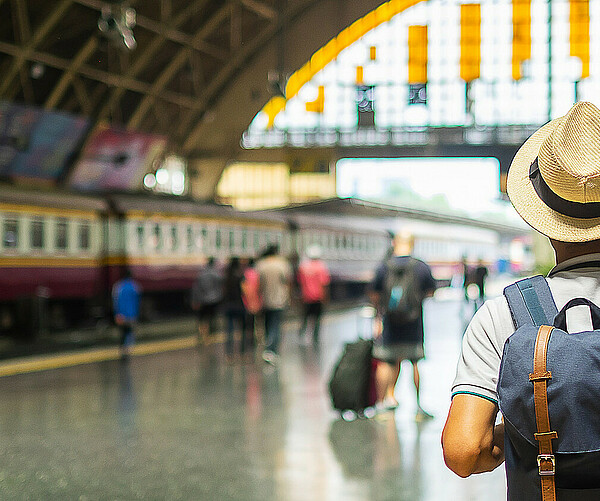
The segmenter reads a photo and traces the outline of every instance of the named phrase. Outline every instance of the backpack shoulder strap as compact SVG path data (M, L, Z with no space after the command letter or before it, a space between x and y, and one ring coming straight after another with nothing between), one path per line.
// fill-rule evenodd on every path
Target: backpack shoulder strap
M504 289L504 295L507 299L515 327L518 328L524 325L533 325L538 326L552 324L554 317L558 311L546 279L541 274L533 277L527 278L510 285Z

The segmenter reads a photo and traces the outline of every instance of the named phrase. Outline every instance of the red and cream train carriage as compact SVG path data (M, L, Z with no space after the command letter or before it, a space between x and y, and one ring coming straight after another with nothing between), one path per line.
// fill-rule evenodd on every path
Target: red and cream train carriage
M142 312L147 319L189 311L189 290L204 259L212 256L224 263L229 256L256 257L271 243L277 243L285 255L296 261L303 256L308 245L318 244L331 270L333 299L361 294L390 247L389 231L408 229L415 235L417 256L433 264L437 279L446 283L458 268L461 256L473 254L492 262L500 250L497 232L491 229L465 227L468 222L445 219L434 224L418 214L404 214L397 210L358 201L345 200L303 205L293 210L279 210L243 213L226 206L198 202L179 197L139 194L86 195L57 191L39 192L9 186L0 188L0 330L24 338L33 336L44 328L51 330L105 321L110 313L110 293L112 286L127 267L143 287Z

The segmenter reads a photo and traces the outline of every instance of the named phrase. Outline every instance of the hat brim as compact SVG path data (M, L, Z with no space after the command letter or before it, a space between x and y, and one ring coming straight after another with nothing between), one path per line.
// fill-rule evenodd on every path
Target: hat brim
M541 146L544 141L562 121L562 117L551 121L533 133L521 147L513 159L508 173L507 184L507 193L512 204L517 212L533 229L554 240L565 242L584 242L600 239L600 218L583 219L566 216L548 207L535 190L529 176L530 166L538 155Z

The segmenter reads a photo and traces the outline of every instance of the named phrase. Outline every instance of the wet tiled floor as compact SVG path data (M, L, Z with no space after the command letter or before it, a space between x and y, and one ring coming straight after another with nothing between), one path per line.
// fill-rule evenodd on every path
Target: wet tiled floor
M463 321L458 301L430 301L426 306L426 360L421 362L422 405L436 416L431 422L415 423L415 402L410 365L404 365L397 391L400 407L390 418L344 422L331 410L326 383L345 341L354 340L365 324L358 309L331 314L325 319L320 347L305 346L295 332L296 323L287 324L279 367L275 369L261 362L224 364L220 345L134 357L127 363L109 361L0 379L0 499L5 500L251 500L304 501L404 500L408 501L473 500L497 501L505 499L504 469L462 480L444 467L439 438L449 404L449 392L458 354Z

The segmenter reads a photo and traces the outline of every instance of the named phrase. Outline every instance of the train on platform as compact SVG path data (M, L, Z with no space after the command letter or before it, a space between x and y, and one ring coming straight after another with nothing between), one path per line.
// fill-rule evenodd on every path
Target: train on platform
M309 204L288 209L247 212L236 211L232 207L155 194L122 194L90 195L52 191L32 191L11 186L0 187L0 332L25 340L33 338L42 330L52 331L92 325L110 318L110 294L113 285L128 268L143 289L141 312L143 319L150 320L189 310L189 292L200 267L209 256L223 263L231 256L255 258L270 244L275 244L296 264L308 246L318 244L332 274L332 299L345 299L363 294L376 268L390 250L390 232L408 228L414 235L416 255L432 264L435 276L444 286L457 271L463 255L475 253L489 263L497 259L500 246L498 231L455 224L430 222L386 212L379 217L375 205L364 214L364 207L351 200L336 200L340 207Z

